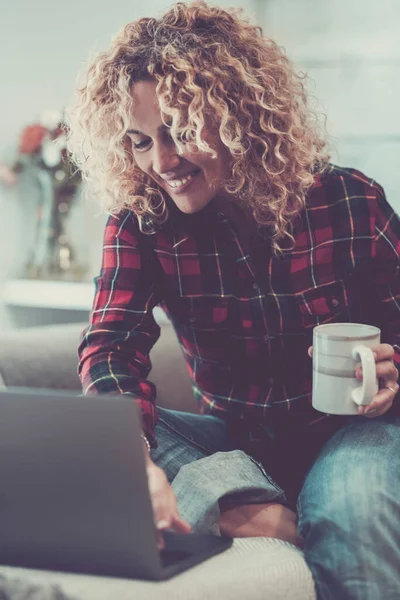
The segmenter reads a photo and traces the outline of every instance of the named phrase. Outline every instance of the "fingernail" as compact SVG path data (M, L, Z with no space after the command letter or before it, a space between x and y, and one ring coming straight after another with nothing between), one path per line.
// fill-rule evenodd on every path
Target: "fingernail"
M362 415L364 414L366 410L364 406L360 406L358 410L358 412L361 416Z
M165 529L169 527L169 523L166 519L162 519L158 521L157 520L156 527L158 529Z
M377 359L377 353L373 352L373 355L374 359Z

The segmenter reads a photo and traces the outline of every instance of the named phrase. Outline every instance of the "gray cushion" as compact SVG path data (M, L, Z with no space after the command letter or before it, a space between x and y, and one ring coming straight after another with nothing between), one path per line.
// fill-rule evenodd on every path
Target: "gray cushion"
M2 335L0 339L0 372L6 386L47 387L53 389L80 389L80 383L77 374L77 346L80 333L84 327L75 325L68 325L46 326L15 330Z
M81 334L86 323L43 326L17 330L3 334L0 338L0 379L7 387L42 387L54 389L80 390L81 386L77 373L77 348ZM158 403L162 406L179 410L196 411L196 408L187 371L179 344L171 324L162 324L160 338L151 352L153 367L149 379L155 383L158 391Z
M45 582L38 585L31 583L30 579L25 577L18 578L11 576L6 577L0 574L0 596L1 600L74 600L73 598L65 596L59 586L53 585L49 585Z
M57 573L0 567L0 573L7 576L24 578L36 585L53 584L60 585L64 593L78 600L107 600L114 598L121 600L205 600L217 598L221 600L315 600L315 589L311 573L305 562L302 552L287 542L268 538L237 538L229 550L166 582L155 583Z

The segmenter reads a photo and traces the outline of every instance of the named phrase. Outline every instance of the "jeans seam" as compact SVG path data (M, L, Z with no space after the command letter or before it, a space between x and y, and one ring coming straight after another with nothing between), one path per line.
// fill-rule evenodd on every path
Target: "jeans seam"
M175 427L167 422L161 417L159 417L159 422L161 422L168 428L173 431L173 432L187 441L191 444L204 451L211 455L215 452L214 451L210 449L205 447L192 439L186 435L180 430Z
M247 455L251 460L258 468L271 485L275 488L278 492L286 497L284 490L272 479L266 471L261 463L256 460L251 456L247 454Z

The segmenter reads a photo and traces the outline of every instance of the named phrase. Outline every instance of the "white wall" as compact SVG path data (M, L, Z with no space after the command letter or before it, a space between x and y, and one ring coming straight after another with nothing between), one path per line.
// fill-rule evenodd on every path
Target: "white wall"
M339 153L338 162L360 168L384 185L391 203L400 213L400 171L398 167L400 144L400 113L397 107L400 94L400 0L279 0L213 0L223 6L242 6L264 27L264 31L287 49L289 55L315 79L315 95L322 100L328 116L327 127L334 136ZM144 2L128 0L115 0L110 4L89 0L71 0L67 3L50 0L14 0L1 10L0 27L0 83L0 160L10 156L22 128L46 108L63 108L71 96L78 70L82 68L89 53L106 46L113 34L127 22L141 16L154 16L172 4L169 0L148 0ZM26 194L20 199L16 191L0 188L0 299L4 281L21 273L29 249L31 225L34 217L34 198ZM81 250L89 260L89 278L96 274L99 265L104 217L98 214L98 206L86 204L75 209L74 225L85 229L88 244L82 243ZM13 326L0 300L0 330Z
M339 154L333 157L339 164L359 168L382 184L393 207L400 213L400 171L399 167L400 149L400 113L399 109L400 83L400 2L396 0L313 0L259 0L263 15L264 31L286 48L288 54L314 81L310 87L325 108L328 132L334 136L332 140Z
M10 160L23 127L36 119L44 109L62 109L68 102L73 92L78 71L82 69L88 57L97 50L107 47L113 35L128 22L143 16L156 16L162 13L172 4L172 0L113 0L112 4L94 0L70 0L66 3L53 0L13 0L2 5L0 20L0 86L0 160ZM22 273L30 248L35 207L35 195L24 192L22 199L15 189L6 189L0 185L0 331L13 327L13 321L1 301L1 296L5 281ZM85 229L88 243L82 242L79 249L89 264L88 279L98 272L101 254L101 241L105 218L95 203L75 207L74 223L77 227ZM220 0L219 5L249 5L250 1L236 1Z

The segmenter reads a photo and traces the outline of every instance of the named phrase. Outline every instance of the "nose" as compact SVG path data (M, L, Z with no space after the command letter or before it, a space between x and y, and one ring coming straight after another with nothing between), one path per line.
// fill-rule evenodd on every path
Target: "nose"
M180 158L177 152L177 150L174 144L168 144L158 143L153 145L153 162L152 167L155 172L160 175L166 174L168 172L174 170L178 166L180 162Z

